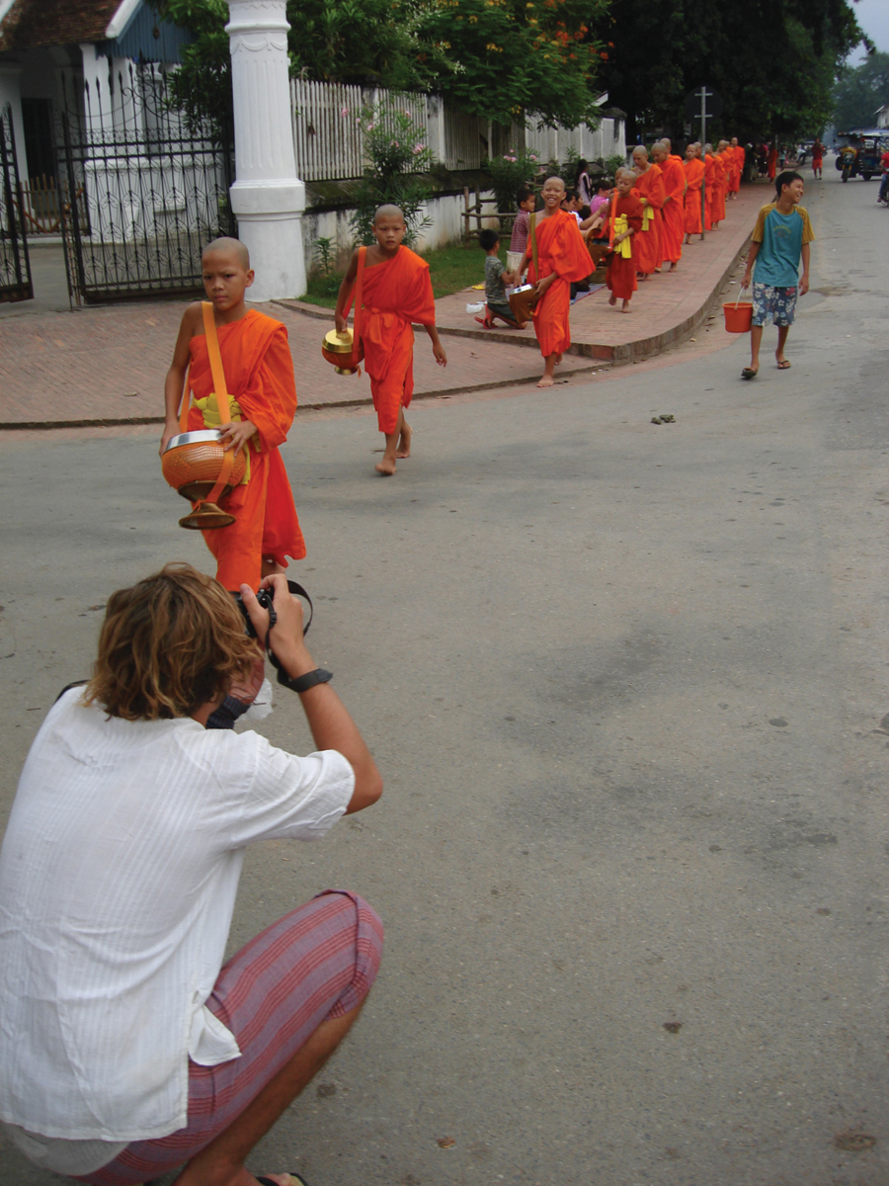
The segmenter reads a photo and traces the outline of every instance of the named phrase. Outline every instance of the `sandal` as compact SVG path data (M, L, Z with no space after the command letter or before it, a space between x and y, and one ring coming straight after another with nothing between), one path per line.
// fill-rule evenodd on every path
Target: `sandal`
M756 377L758 371L752 369L746 366L742 371L742 379L746 380L750 380Z
M782 370L786 370L791 368L791 364L789 360L784 359L777 363L777 369Z
M308 1186L306 1179L299 1174L291 1171L288 1176L292 1179L292 1186ZM256 1179L261 1186L279 1186L274 1182L270 1178L261 1176Z
M480 318L476 316L475 319L482 327L489 330L494 328L493 325L487 317L483 318Z

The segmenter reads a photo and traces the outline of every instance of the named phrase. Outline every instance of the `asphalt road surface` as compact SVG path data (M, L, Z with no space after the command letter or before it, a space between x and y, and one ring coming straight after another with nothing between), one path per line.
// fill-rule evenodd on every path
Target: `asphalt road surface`
M311 555L295 571L317 598L311 645L371 743L387 783L382 801L317 844L266 843L247 854L231 947L327 885L354 887L378 907L388 928L382 972L362 1018L343 1048L252 1156L255 1172L302 1169L314 1186L872 1186L889 1183L886 1047L887 683L887 427L889 210L876 207L876 183L811 182L806 171L815 273L787 348L792 370L777 372L768 328L759 379L740 382L748 339L726 339L717 327L667 358L542 392L416 406L414 454L390 481L375 477L376 422L364 412L299 419L285 453ZM177 557L211 568L200 539L175 527L184 504L163 487L151 435L67 433L3 439L2 804L5 819L25 752L59 688L88 672L103 604L111 591ZM276 743L305 750L309 738L295 698L282 691L275 714L260 726ZM2 1184L46 1186L53 1180L1 1144ZM658 412L673 413L676 424L651 425Z

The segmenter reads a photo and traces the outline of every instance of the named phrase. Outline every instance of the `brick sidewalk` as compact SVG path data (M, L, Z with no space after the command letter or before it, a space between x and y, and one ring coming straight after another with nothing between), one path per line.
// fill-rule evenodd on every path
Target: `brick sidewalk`
M157 301L91 308L72 312L25 314L0 320L0 429L162 422L163 385L184 305L176 301ZM724 227L686 249L678 272L651 277L634 297L634 312L627 317L609 308L604 290L581 300L571 309L573 353L564 360L562 375L589 372L592 359L619 361L645 356L685 337L701 322L722 287L752 227L758 207L769 197L763 186L747 186L730 206ZM425 333L418 329L415 356L416 396L422 397L536 382L542 370L533 331L481 331L464 307L479 296L471 290L437 301L437 315L449 361L446 370L436 367ZM301 407L346 406L370 401L368 377L338 377L321 357L322 319L332 325L332 312L300 307L300 302L275 302L257 307L287 324Z

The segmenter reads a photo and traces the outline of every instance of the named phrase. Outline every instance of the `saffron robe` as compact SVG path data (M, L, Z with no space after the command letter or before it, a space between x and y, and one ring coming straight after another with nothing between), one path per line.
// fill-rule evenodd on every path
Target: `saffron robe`
M686 234L702 233L701 192L704 180L705 169L704 162L697 158L684 161L684 170L688 187L685 196L685 217L684 228Z
M662 171L658 165L652 163L647 170L639 175L633 191L642 202L644 212L642 229L633 236L636 250L638 271L644 274L651 274L661 265L663 258L661 250L661 212L666 194L664 184Z
M277 447L285 442L294 417L297 401L292 360L285 325L251 308L243 319L216 328L229 398L238 402L242 417L255 424L259 432L247 443L250 477L219 502L221 509L235 516L235 522L227 527L201 532L217 563L217 579L229 591L237 591L243 582L257 590L261 579L262 556L273 556L281 567L287 568L287 557L302 559L307 553L284 463ZM189 386L195 400L210 397L214 390L205 335L196 335L190 341ZM188 413L188 431L205 429L205 413L193 404ZM215 397L207 414L215 413Z
M740 145L732 148L732 170L729 185L729 191L734 193L739 192L741 179L743 171L746 155L745 149Z
M534 268L533 257L529 270L529 282L533 283L555 273L558 278L550 285L533 310L534 327L543 357L565 352L571 344L569 319L570 299L570 283L585 280L594 269L589 251L581 235L573 213L557 210L554 214L538 220L535 229L538 252L538 272Z
M716 225L726 217L725 204L725 169L723 160L719 154L714 154L713 158L715 179L712 200L712 210L711 215L713 221Z
M605 227L610 241L614 233L622 233L623 221L633 232L608 257L606 284L616 299L629 300L638 286L636 276L638 269L638 260L636 241L642 226L644 210L641 200L632 194L625 196L618 195L614 208L613 218L610 215ZM630 254L626 257L622 251L625 243L630 245Z
M665 200L662 210L661 235L661 258L672 263L678 262L681 257L684 228L684 194L686 182L685 174L680 158L670 155L661 167L665 191Z
M396 433L401 409L409 406L413 391L413 323L435 325L435 308L428 263L402 244L392 259L363 269L363 309L359 329L360 340L363 344L365 367L371 380L371 393L380 431L387 434Z
M711 230L714 219L713 213L714 197L716 182L715 158L708 152L704 158L705 174L704 178L705 198L705 230Z

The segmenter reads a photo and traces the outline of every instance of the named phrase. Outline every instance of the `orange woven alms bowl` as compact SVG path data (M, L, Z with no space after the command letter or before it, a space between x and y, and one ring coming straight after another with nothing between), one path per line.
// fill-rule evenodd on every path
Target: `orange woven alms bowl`
M212 490L220 473L224 451L217 430L202 430L177 435L171 438L162 456L163 474L168 483L190 502L197 502L206 498ZM235 458L229 482L224 488L221 497L227 496L243 479L246 467L246 456L243 448Z

